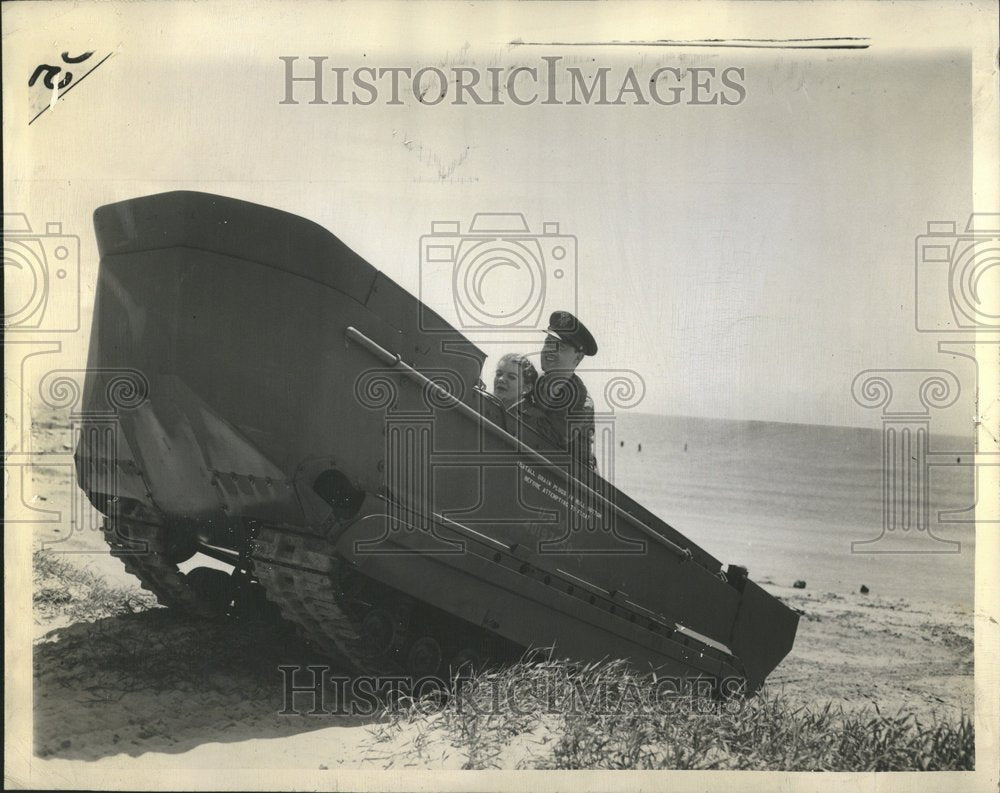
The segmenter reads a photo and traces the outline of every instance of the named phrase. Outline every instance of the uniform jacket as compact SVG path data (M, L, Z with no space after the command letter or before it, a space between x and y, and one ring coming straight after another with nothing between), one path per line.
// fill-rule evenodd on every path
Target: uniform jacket
M576 374L549 373L541 376L528 396L512 407L512 411L522 423L532 428L549 444L549 449L569 451L572 460L591 470L596 470L596 459L594 455L594 434L595 430L594 405L583 382Z

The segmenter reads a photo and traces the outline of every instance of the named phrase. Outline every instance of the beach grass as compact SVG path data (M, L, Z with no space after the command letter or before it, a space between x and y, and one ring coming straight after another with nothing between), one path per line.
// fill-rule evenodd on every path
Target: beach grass
M964 715L955 720L921 717L904 710L891 715L879 712L878 706L846 710L829 702L794 708L778 693L766 689L754 696L723 701L633 672L624 662L612 660L583 666L549 660L538 663L527 661L454 681L449 692L426 692L419 698L402 698L387 706L382 723L373 731L378 742L390 741L396 732L438 733L466 755L465 769L508 767L512 756L520 755L519 767L545 769L693 769L835 771L973 770L974 766L974 728L970 717Z
M753 697L719 700L667 678L639 674L620 659L577 665L538 651L517 663L455 678L448 689L426 685L420 692L394 698L370 727L369 759L383 755L397 765L434 765L443 753L458 756L464 768L611 769L697 769L827 771L973 770L975 749L974 730L970 716L948 717L910 711L882 712L877 705L845 707L821 700L807 706L793 705L781 692L767 688ZM136 614L155 607L153 595L112 585L49 550L34 553L34 607L39 618L59 617L105 625L105 618ZM179 642L172 652L123 629L113 654L121 663L102 666L104 672L156 662L163 687L171 688L204 672L206 647L199 624L190 625L191 642ZM241 628L211 659L223 669L240 661L239 653L268 637L254 637ZM261 687L274 681L262 672ZM261 661L268 675L274 670L268 661ZM132 657L141 651L153 657Z
M48 616L60 614L75 620L88 621L146 610L156 605L156 599L152 594L109 585L102 577L75 565L48 549L39 548L34 551L32 558L33 582L33 606L40 614Z

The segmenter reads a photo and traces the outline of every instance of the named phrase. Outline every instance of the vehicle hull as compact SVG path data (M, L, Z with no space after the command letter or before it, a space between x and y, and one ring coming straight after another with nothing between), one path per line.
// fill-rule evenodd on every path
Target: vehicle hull
M277 559L281 538L309 537L307 556L321 577L342 564L410 599L520 645L554 647L556 654L587 660L622 656L637 666L683 677L741 677L753 691L791 648L799 616L731 567L728 576L717 559L592 472L582 472L477 388L484 355L464 336L319 226L287 213L219 196L176 191L98 208L94 218L101 258L84 401L85 423L77 453L78 482L94 505L114 521L127 514L203 544L249 556L262 584L287 581L298 564ZM253 543L262 530L277 538L253 559Z

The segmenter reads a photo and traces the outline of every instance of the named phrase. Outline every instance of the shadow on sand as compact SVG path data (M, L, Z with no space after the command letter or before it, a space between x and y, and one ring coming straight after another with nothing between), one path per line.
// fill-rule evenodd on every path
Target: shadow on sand
M271 621L239 621L228 618L199 620L171 610L159 608L50 630L34 647L34 735L36 756L88 760L121 754L137 756L147 752L179 753L208 742L228 743L254 738L276 738L329 727L353 727L373 722L375 718L325 713L309 716L310 696L297 695L295 704L300 714L281 714L286 682L279 665L320 665L330 668L330 675L343 672L295 636L286 623ZM326 688L322 707L329 712L338 708L335 686Z

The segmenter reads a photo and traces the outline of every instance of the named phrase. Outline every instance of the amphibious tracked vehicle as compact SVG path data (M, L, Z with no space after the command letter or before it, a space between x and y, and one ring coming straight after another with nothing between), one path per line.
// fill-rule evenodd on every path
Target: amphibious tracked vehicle
M634 667L685 678L736 679L752 692L791 649L799 616L748 578L744 569L720 561L592 471L582 471L509 414L480 384L484 353L452 326L321 227L298 216L230 198L194 192L170 192L103 206L94 213L100 263L84 400L84 427L76 454L78 483L105 518L104 533L112 551L164 605L200 614L219 613L242 591L263 591L310 641L363 672L438 675L527 647L551 647L556 655L583 660L626 658ZM231 566L231 575L203 567L183 572L180 566L200 553Z

